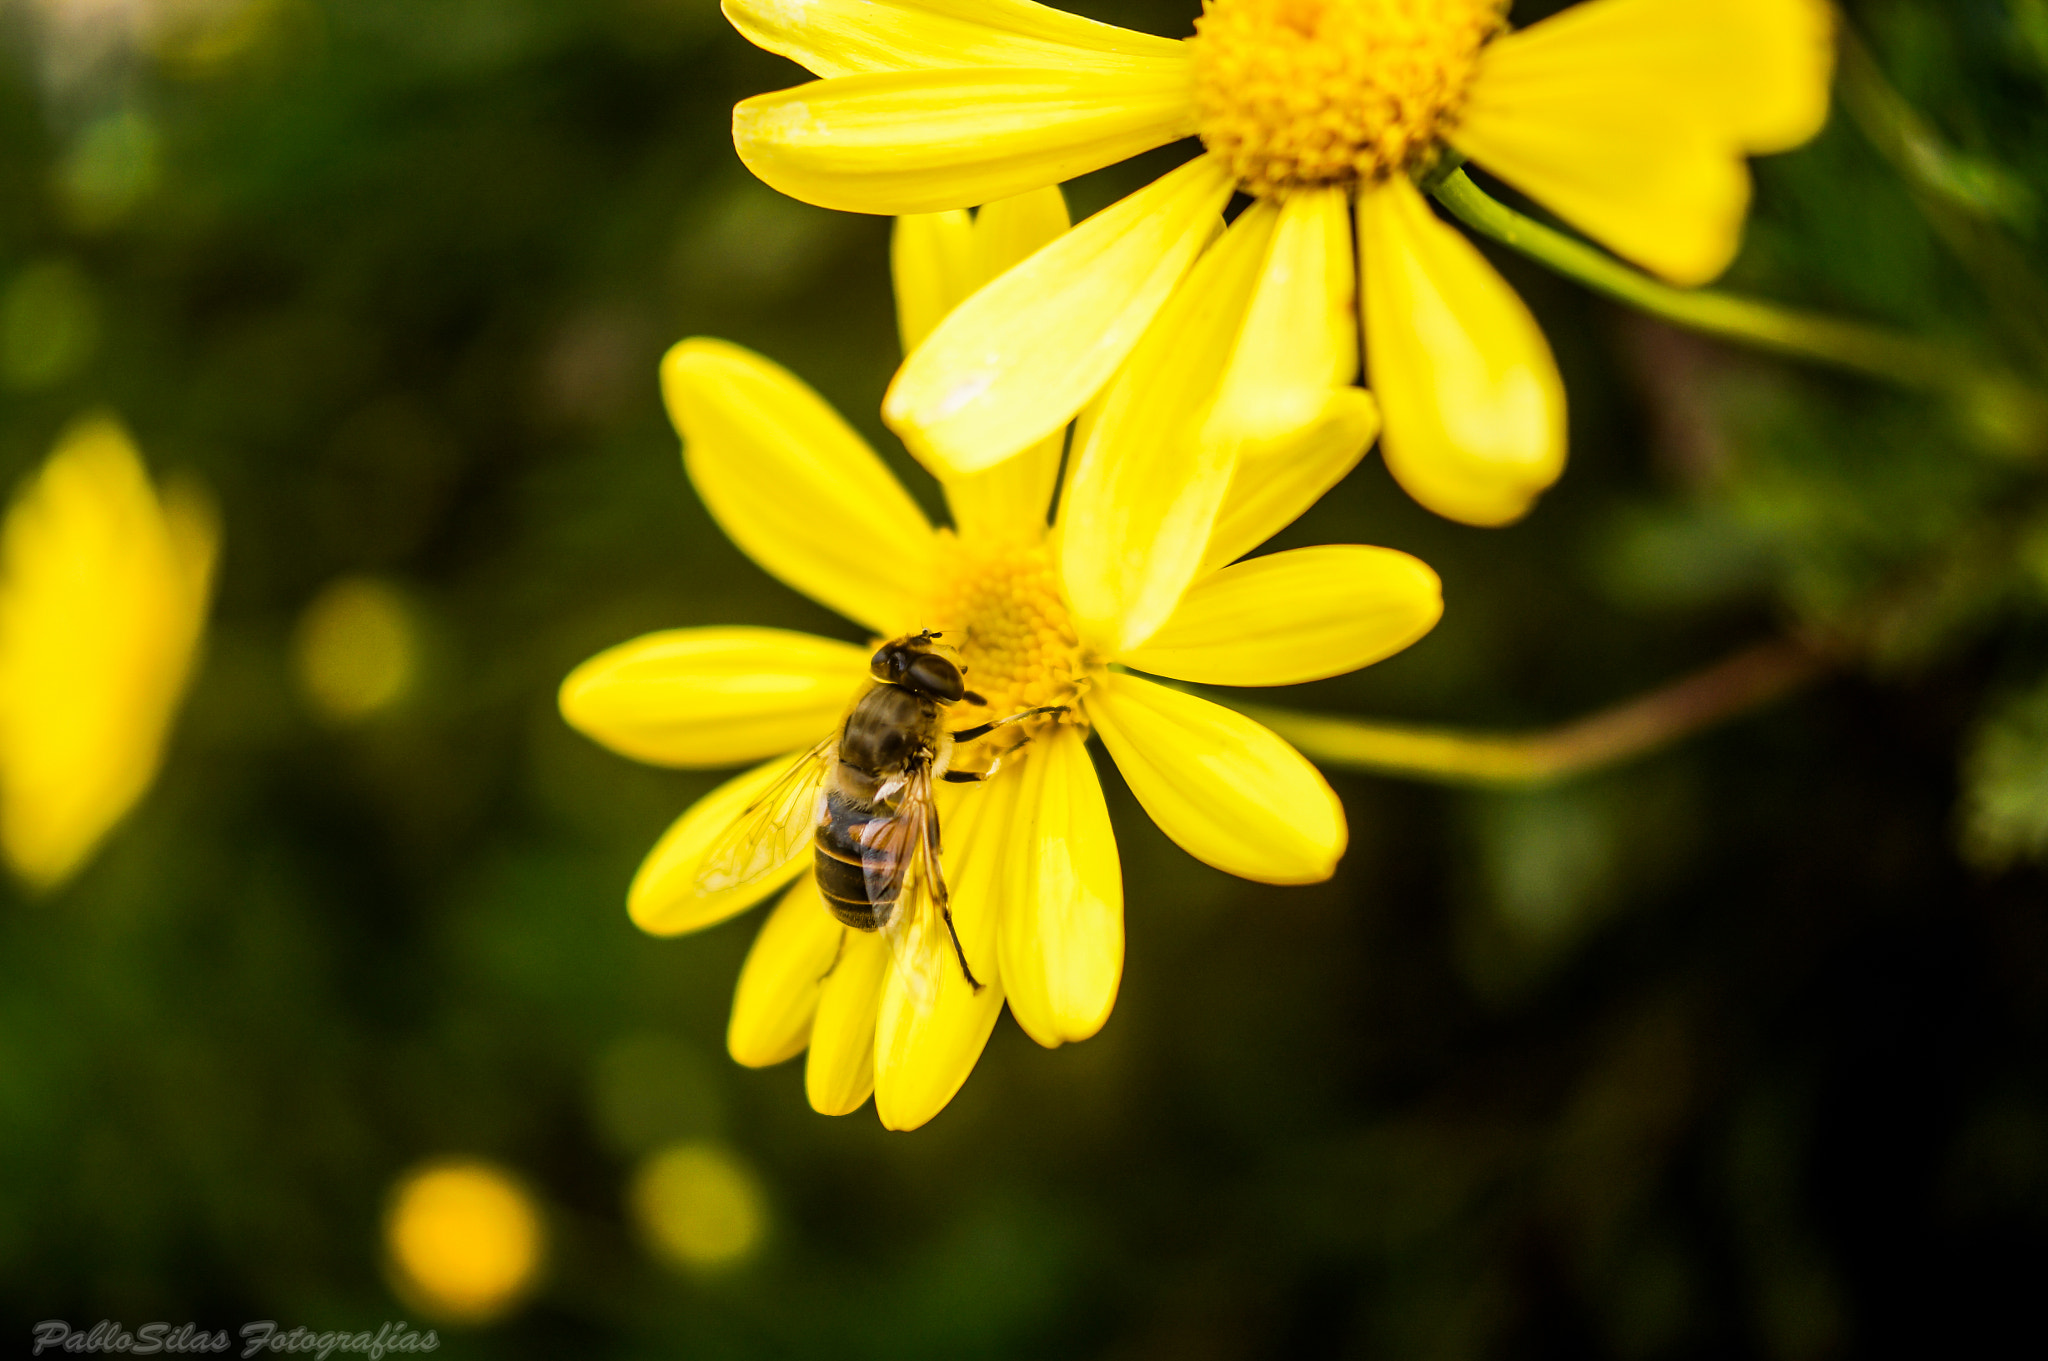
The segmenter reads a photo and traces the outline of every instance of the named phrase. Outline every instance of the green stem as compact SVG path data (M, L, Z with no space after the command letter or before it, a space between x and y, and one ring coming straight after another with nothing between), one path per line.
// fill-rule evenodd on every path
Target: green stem
M1237 708L1271 728L1321 765L1457 785L1530 786L1553 782L1634 759L1730 717L1768 703L1819 675L1823 664L1812 651L1793 642L1775 641L1754 646L1698 673L1636 699L1555 729L1531 734L1476 734L1452 729L1378 723L1233 704Z
M1435 197L1468 226L1608 296L1683 327L1855 371L1912 387L1974 393L1985 381L1976 365L1938 346L1897 333L1716 292L1678 288L1649 277L1597 249L1511 209L1484 193L1461 169L1444 176L1432 189Z

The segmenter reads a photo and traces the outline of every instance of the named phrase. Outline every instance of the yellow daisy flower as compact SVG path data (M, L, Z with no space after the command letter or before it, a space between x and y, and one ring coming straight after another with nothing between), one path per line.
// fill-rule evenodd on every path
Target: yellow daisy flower
M1351 671L1398 651L1432 628L1442 608L1436 575L1409 555L1364 545L1307 548L1235 561L1293 519L1361 454L1372 433L1370 411L1355 412L1295 458L1252 461L1195 486L1161 480L1193 384L1214 378L1223 345L1213 316L1172 304L1125 374L1086 417L1048 526L1063 450L1059 434L986 473L942 479L955 528L935 528L878 457L808 386L761 357L717 340L684 340L665 357L661 378L692 482L723 530L767 571L885 640L931 628L956 645L972 696L944 711L953 732L1042 705L1069 706L957 748L955 768L999 768L984 783L939 785L943 869L960 947L982 989L947 968L933 993L915 997L879 935L845 931L825 909L810 873L809 842L774 875L741 888L707 889L698 874L717 838L805 751L836 730L853 699L870 687L870 647L770 629L707 627L651 634L591 658L563 683L560 708L571 725L626 756L679 767L710 767L769 759L705 796L662 836L631 885L628 910L642 928L663 936L712 926L797 879L763 926L740 977L727 1040L735 1060L759 1067L809 1049L805 1085L818 1111L849 1113L873 1094L885 1126L912 1129L938 1113L968 1076L1005 1001L1026 1033L1047 1046L1091 1036L1108 1018L1123 957L1122 891L1116 843L1085 738L1097 733L1141 804L1167 834L1197 858L1235 875L1280 884L1327 879L1348 839L1341 805L1317 770L1278 736L1230 709L1134 673L1224 685L1283 685ZM974 288L1066 229L1057 189L982 208L901 220L894 249L901 325L910 344Z
M70 428L40 471L18 493L0 530L0 850L16 875L34 889L49 889L71 876L149 787L159 766L168 730L193 668L208 606L219 532L210 508L186 488L160 497L125 431L109 418L89 418Z
M1785 150L1813 136L1825 119L1832 27L1826 0L1588 0L1518 32L1506 26L1506 0L1207 0L1193 36L1179 42L1101 24L1024 0L723 0L738 31L824 79L738 104L733 129L740 158L768 184L815 205L871 213L920 213L989 201L1074 177L1193 134L1204 154L1101 213L960 308L906 364L886 398L885 418L926 461L966 474L992 465L1060 427L1106 383L1215 237L1220 213L1239 189L1259 199L1228 231L1265 231L1269 245L1204 437L1254 444L1304 426L1357 370L1355 294L1362 281L1366 375L1384 410L1387 466L1414 497L1445 516L1484 526L1516 520L1563 470L1565 399L1549 346L1523 303L1470 243L1430 212L1414 182L1453 148L1627 257L1682 285L1707 282L1733 259L1750 190L1744 155Z

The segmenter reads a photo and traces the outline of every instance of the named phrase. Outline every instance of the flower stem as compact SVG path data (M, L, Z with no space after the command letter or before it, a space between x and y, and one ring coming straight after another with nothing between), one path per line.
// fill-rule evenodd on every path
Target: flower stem
M1460 169L1436 182L1432 194L1466 225L1610 297L1687 328L1854 371L1912 387L1975 394L1986 382L1979 366L1941 347L1887 330L1715 292L1679 288L1654 279L1587 244L1537 222L1489 197Z
M1479 734L1444 728L1387 724L1234 704L1243 712L1268 726L1321 765L1457 785L1530 786L1555 782L1641 757L1732 716L1764 705L1820 675L1824 663L1813 651L1792 641L1775 640L1750 647L1706 669L1630 701L1554 729L1530 734Z

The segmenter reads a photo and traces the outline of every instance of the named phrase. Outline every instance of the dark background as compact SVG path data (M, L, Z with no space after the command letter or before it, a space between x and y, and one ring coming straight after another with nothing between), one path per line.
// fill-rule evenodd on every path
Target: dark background
M2048 510L2037 439L1954 404L1746 355L1664 329L1496 252L1549 331L1572 393L1573 467L1522 526L1482 532L1431 518L1370 460L1281 541L1388 543L1440 569L1448 613L1425 642L1369 672L1277 697L1300 707L1499 728L1559 723L1791 628L1825 641L1833 668L1801 695L1633 766L1541 790L1484 793L1341 775L1353 846L1331 884L1276 891L1207 871L1163 840L1103 763L1125 860L1130 948L1120 1003L1098 1039L1048 1053L1004 1020L953 1106L915 1135L809 1111L798 1064L753 1073L722 1053L731 986L759 915L673 942L643 937L624 918L624 886L661 829L718 777L633 766L566 730L553 709L558 679L595 650L660 626L757 621L854 638L857 631L771 581L719 536L681 475L654 368L673 339L712 333L755 347L813 381L938 505L874 415L896 353L882 221L807 208L754 183L730 151L729 105L800 74L735 36L708 0L221 0L142 29L80 26L90 4L13 0L0 14L0 478L15 485L82 410L116 409L157 469L195 472L222 503L226 549L208 654L157 788L76 883L48 898L0 897L0 1296L17 1339L39 1318L370 1328L406 1313L381 1274L378 1217L393 1180L424 1158L476 1153L517 1171L545 1205L551 1272L523 1312L443 1341L458 1356L1751 1357L1917 1356L2039 1347L2048 1219L2048 923L2032 854L2048 834ZM1868 0L1847 7L1885 72L1954 152L1904 177L1841 110L1816 145L1760 165L1758 208L1730 288L1909 327L2039 380L2025 263L2041 260L2048 167L2048 0ZM773 1227L753 1261L716 1277L676 1274L646 1251L623 1200L637 1160L668 1138L716 1140L761 1179ZM295 685L290 648L299 614L332 581L366 573L400 590L425 643L423 677L401 705L352 726L320 720ZM1081 215L1187 154L1180 147L1071 185ZM1076 4L1076 9L1179 36L1191 2Z

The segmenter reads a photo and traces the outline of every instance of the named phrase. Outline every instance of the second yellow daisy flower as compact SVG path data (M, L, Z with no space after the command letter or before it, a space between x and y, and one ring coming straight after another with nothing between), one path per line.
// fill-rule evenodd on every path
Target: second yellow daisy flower
M1362 282L1366 375L1384 410L1387 466L1414 497L1445 516L1480 525L1514 521L1563 470L1565 398L1548 345L1523 303L1474 248L1430 211L1412 180L1454 148L1624 255L1680 284L1705 283L1733 259L1749 194L1744 155L1788 149L1814 135L1825 118L1832 22L1824 0L1590 0L1518 32L1507 31L1504 0L1207 0L1195 35L1182 43L1101 24L1021 0L723 0L726 14L751 41L803 64L823 80L740 103L733 124L740 157L771 186L817 205L873 213L920 213L984 202L1065 180L1193 134L1205 154L1103 212L960 308L907 363L888 396L885 417L925 459L964 473L987 467L1061 427L1107 382L1216 236L1220 213L1238 189L1259 199L1229 230L1268 233L1257 285L1203 435L1250 447L1309 425L1357 367L1355 296Z

